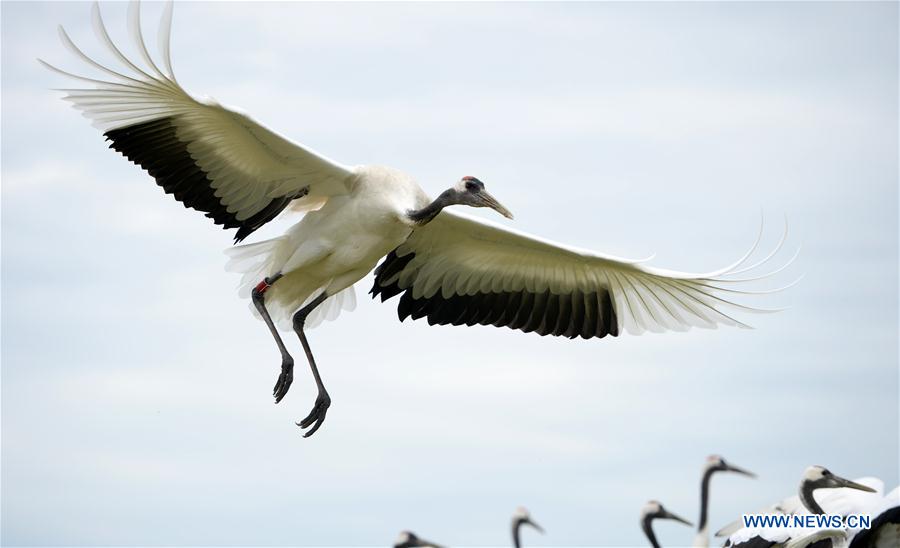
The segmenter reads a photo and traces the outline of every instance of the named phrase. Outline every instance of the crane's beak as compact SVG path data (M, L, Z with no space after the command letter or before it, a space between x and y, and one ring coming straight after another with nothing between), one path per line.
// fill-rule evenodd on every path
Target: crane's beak
M838 487L842 487L859 490L861 491L874 493L878 492L872 488L832 474L831 477L832 482L836 488Z
M542 527L541 527L535 522L529 518L529 519L523 521L524 524L528 524L542 534L545 534L545 532Z
M501 204L490 194L486 191L482 190L478 194L482 204L482 207L490 207L508 219L513 219L512 213Z
M661 517L674 520L684 524L693 528L693 524L685 519L669 511L665 511L665 512Z
M753 478L757 478L756 474L749 471L736 466L730 464L726 464L726 470L729 471L738 473Z

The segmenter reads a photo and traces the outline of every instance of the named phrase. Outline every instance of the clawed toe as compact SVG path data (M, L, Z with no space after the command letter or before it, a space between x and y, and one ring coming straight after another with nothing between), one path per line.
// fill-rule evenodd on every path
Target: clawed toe
M286 362L282 364L282 370L273 389L273 395L275 398L275 404L279 403L287 393L293 381L293 364Z
M295 424L304 430L312 425L311 429L304 433L304 438L309 437L315 433L321 426L325 419L327 411L331 404L331 400L327 393L320 394L313 408L307 417Z

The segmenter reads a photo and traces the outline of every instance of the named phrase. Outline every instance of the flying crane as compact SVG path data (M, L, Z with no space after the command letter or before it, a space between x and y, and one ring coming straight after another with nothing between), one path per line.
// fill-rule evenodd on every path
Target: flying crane
M653 268L635 261L562 245L447 209L456 205L491 209L511 220L513 215L492 196L476 176L464 176L432 200L411 176L394 168L373 165L347 166L287 139L243 114L211 100L192 97L176 80L170 54L172 3L164 6L159 35L161 66L151 56L142 35L139 4L129 5L129 29L144 67L123 54L109 36L96 3L91 7L94 32L122 67L113 70L83 53L60 26L61 43L85 64L104 75L100 79L67 72L42 61L47 68L87 83L89 87L65 90L67 99L99 128L114 149L148 172L167 194L226 229L235 229L236 244L283 212L305 212L304 216L280 237L231 249L228 268L243 274L241 290L270 331L281 355L281 369L272 393L277 404L285 397L293 381L294 361L279 332L293 330L299 338L319 392L311 412L298 423L308 437L319 429L331 404L304 329L355 304L353 285L378 265L371 294L383 301L398 295L399 320L424 318L432 325L492 325L545 335L587 339L648 331L682 331L691 327L748 326L730 315L732 310L762 312L732 300L732 296L754 293L738 286L781 272L793 259L764 275L739 276L768 262L781 248L785 238L763 260L747 264L760 241L736 263L710 273L693 274Z

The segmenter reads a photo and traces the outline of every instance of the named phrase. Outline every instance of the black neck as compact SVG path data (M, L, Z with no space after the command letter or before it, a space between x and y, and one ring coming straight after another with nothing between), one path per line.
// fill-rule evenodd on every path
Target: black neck
M652 528L652 524L653 516L647 515L642 519L641 526L643 531L650 542L651 546L654 548L661 548L655 536L654 532Z
M436 217L443 208L454 203L451 198L454 193L452 189L444 192L433 201L422 209L416 210L410 210L406 213L409 219L418 225L425 225Z
M799 493L799 497L804 506L811 512L815 514L824 514L826 513L822 507L817 503L813 495L813 491L819 487L814 482L808 481L802 481Z
M521 548L520 535L520 529L522 524L522 520L517 519L513 521L512 528L512 532L513 544L515 548Z
M707 519L709 492L709 486L712 474L716 471L712 468L708 468L704 473L701 483L701 497L700 516L698 522L698 531L703 531L706 525Z

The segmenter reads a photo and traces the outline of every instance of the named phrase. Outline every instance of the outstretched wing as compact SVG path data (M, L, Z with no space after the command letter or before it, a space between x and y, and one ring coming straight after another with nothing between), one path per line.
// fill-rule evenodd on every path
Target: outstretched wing
M638 335L644 331L685 330L693 326L711 328L719 324L748 327L726 313L733 309L761 312L730 300L730 295L755 293L724 286L753 279L724 278L758 267L776 254L785 239L766 258L751 266L740 268L755 250L756 244L737 264L709 274L689 274L652 268L631 261L567 247L445 209L430 224L415 230L406 242L391 252L375 271L376 277L371 293L384 301L402 292L397 311L401 320L427 318L429 324L491 325L546 335L589 338L619 335L624 330Z
M347 193L353 171L281 136L243 114L226 108L211 100L196 100L177 84L168 54L173 4L167 2L160 25L160 46L165 72L156 65L147 50L141 31L139 6L136 2L129 5L129 28L147 68L142 68L127 58L110 39L96 3L92 7L93 26L98 37L125 69L121 72L108 68L84 54L71 40L61 26L59 32L63 44L84 63L110 76L109 80L94 79L69 73L41 61L49 69L92 84L91 89L67 89L65 98L102 130L113 148L150 173L164 190L188 207L202 212L225 228L239 228L234 240L239 241L275 217L293 200L320 202L330 196Z

